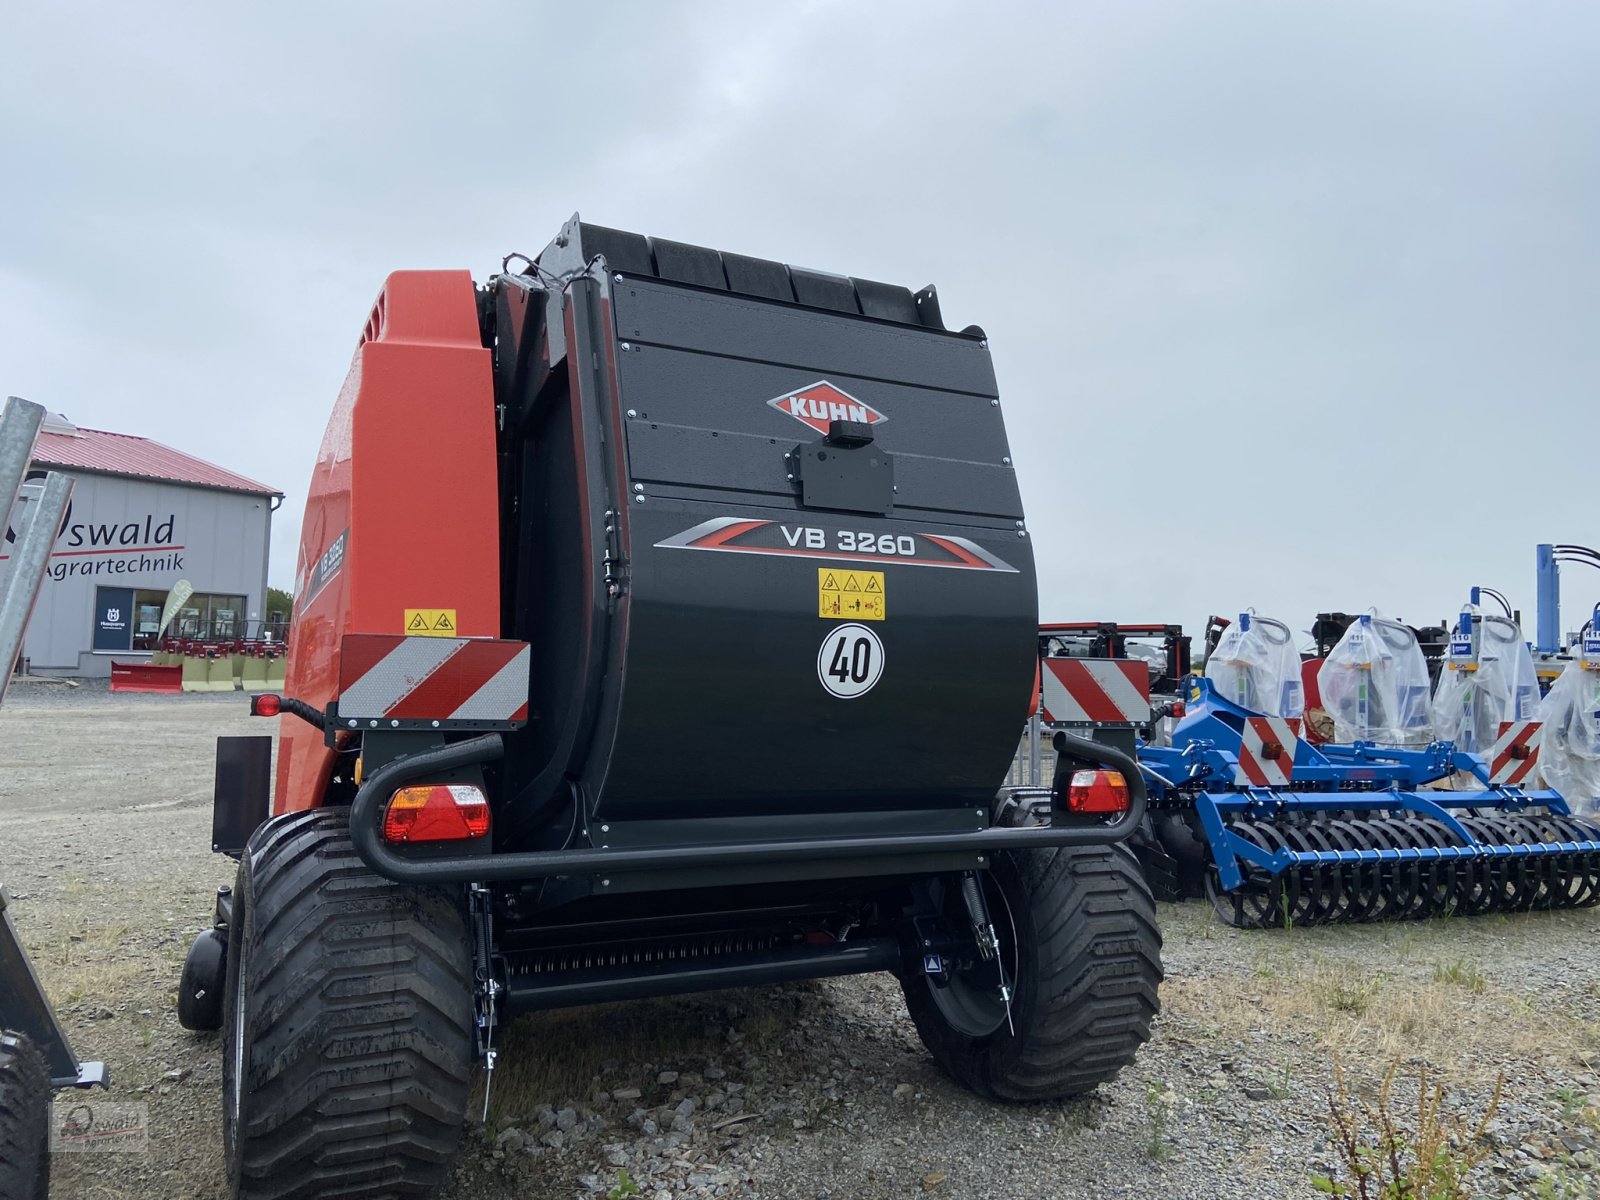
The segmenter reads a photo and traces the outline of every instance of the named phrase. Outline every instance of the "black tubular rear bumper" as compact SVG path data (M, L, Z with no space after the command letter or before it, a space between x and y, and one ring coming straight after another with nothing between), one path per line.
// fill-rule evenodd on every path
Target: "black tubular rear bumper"
M1135 760L1113 748L1073 738L1072 756L1121 770L1130 788L1130 809L1112 822L1102 825L994 827L966 832L611 849L584 848L548 851L525 851L410 860L383 841L379 833L381 808L397 788L442 772L496 760L505 752L500 734L489 734L395 759L374 771L359 788L350 813L351 838L359 855L375 873L398 882L430 884L685 870L922 855L1106 844L1122 841L1137 829L1144 816L1147 794Z

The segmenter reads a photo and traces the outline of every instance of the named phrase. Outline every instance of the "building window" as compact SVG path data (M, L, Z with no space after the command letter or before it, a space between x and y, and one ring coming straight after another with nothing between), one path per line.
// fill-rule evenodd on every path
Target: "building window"
M167 591L102 587L97 589L96 614L93 648L99 651L155 650L160 635L162 614L168 597ZM166 636L188 640L226 641L247 637L244 596L201 593L195 592L176 613L166 631Z

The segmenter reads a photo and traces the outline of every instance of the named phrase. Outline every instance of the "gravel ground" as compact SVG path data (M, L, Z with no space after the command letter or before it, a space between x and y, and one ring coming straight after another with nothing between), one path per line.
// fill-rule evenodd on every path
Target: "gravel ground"
M1076 1102L1005 1109L954 1088L925 1057L891 979L872 977L544 1014L509 1029L490 1098L490 1122L470 1129L448 1200L607 1195L821 1197L1281 1197L1314 1195L1310 1176L1335 1167L1327 1114L1336 1060L1355 1099L1375 1106L1384 1071L1398 1063L1393 1109L1414 1121L1419 1069L1447 1087L1442 1112L1474 1122L1504 1080L1473 1182L1479 1196L1598 1196L1596 1142L1600 1140L1600 913L1573 913L1265 934L1230 931L1194 904L1161 908L1168 979L1154 1039L1116 1083ZM147 1155L57 1155L53 1199L209 1198L223 1195L217 1038L185 1033L175 1021L175 985L188 940L207 923L214 888L232 881L234 864L209 854L209 797L214 736L271 730L271 722L247 719L240 696L121 697L102 688L18 684L0 715L0 877L16 902L11 913L81 1055L111 1063L114 1099L147 1102L151 1140Z

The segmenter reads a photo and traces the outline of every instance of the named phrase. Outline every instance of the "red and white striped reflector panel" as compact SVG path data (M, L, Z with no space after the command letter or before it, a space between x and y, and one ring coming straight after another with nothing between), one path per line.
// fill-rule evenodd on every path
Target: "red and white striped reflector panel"
M1287 786L1291 781L1301 727L1301 719L1266 716L1253 716L1246 718L1234 781L1236 786L1275 787Z
M479 727L522 724L527 718L531 650L527 643L517 641L356 634L342 640L338 724L381 722L390 727L458 727Z
M1535 720L1501 722L1497 739L1484 756L1489 765L1491 783L1503 786L1518 786L1528 780L1537 764L1542 740L1542 722Z
M1051 658L1043 658L1042 691L1042 717L1047 723L1073 725L1144 724L1150 722L1149 667L1143 660Z

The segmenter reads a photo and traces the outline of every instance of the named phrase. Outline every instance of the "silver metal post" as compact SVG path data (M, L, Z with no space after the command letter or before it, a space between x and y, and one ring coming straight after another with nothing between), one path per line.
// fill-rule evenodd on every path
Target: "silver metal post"
M1028 786L1043 786L1040 777L1042 772L1041 755L1041 715L1036 711L1030 718L1028 726L1028 751L1029 755L1028 774Z
M0 699L2 703L52 548L72 491L73 480L68 476L53 472L47 475L39 500L32 505L31 518L14 547L9 571L0 590Z
M32 457L36 439L45 414L43 406L13 396L7 398L4 407L0 412L0 499L0 504L8 515L20 489Z
M63 474L48 473L38 499L29 503L26 522L21 504L16 505L17 540L10 548L9 568L0 584L0 704L3 702L49 556L69 500L73 481ZM29 465L44 412L42 406L10 396L0 414L0 499L9 518Z

